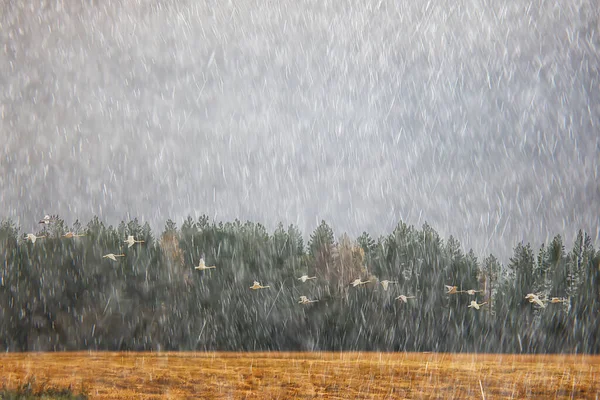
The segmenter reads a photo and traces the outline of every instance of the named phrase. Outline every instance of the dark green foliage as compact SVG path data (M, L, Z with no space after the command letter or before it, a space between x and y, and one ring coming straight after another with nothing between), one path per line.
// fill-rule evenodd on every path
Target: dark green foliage
M119 350L338 350L536 352L600 352L600 257L587 233L578 232L572 250L567 253L560 235L535 251L529 244L518 244L506 267L492 254L480 261L472 250L466 251L452 235L444 242L433 228L425 223L420 230L400 222L391 234L374 239L364 231L355 241L344 234L336 240L333 231L324 220L310 236L307 247L298 227L279 224L271 235L259 222L211 222L206 215L195 220L189 217L180 225L168 219L161 234L155 237L147 223L140 224L137 219L106 227L96 216L84 227L78 221L70 228L59 217L51 224L40 226L42 238L34 244L25 240L11 221L0 221L0 347L2 351ZM457 286L459 290L482 290L476 294L446 294L444 285ZM533 292L545 301L546 308L537 307L524 297ZM255 291L249 289L255 279L271 288ZM217 269L195 270L202 256L207 266L216 265ZM129 234L142 241L129 248L124 242ZM320 301L306 305L297 304L300 295ZM470 300L489 303L478 310L469 309ZM405 303L394 298L401 294L418 297ZM125 254L115 261L102 257L108 253ZM358 278L370 282L355 288L349 284ZM296 279L304 274L318 278L304 283ZM565 303L549 303L551 297L566 298ZM393 280L387 292L379 282ZM67 231L86 236L65 238Z
M498 288L501 270L501 265L498 259L492 254L484 259L480 276L480 281L482 281L484 290L483 299L490 304L490 308L494 313L494 307L493 300L495 299Z
M333 246L334 242L334 235L333 231L325 221L321 221L321 223L311 235L308 245L310 253L315 256L320 252L324 252L330 251Z

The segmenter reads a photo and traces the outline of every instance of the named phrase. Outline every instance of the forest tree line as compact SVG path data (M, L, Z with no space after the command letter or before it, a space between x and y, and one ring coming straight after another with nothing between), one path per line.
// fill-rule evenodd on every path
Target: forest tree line
M535 249L529 244L519 243L505 266L492 254L479 261L472 250L464 254L460 243L452 236L444 240L426 223L419 229L400 222L391 234L374 238L365 232L354 240L345 234L337 238L324 220L314 231L305 245L302 234L294 225L277 227L271 234L259 223L236 221L217 224L204 215L197 220L188 217L179 228L170 219L159 236L155 236L148 224L141 225L137 219L106 227L96 216L85 226L77 222L69 228L61 218L41 226L36 243L26 240L11 220L0 221L0 348L4 351L125 350L337 351L342 350L548 353L600 353L600 252L595 250L590 236L580 230L568 252L560 235ZM445 285L457 286L461 290L482 290L474 295L464 293L447 294ZM547 306L543 308L524 298L529 293L539 294ZM216 265L215 269L200 271L194 269L203 253L207 265ZM257 291L248 289L255 280L271 287ZM143 242L128 248L124 241L130 235ZM320 301L305 305L297 303L300 295ZM485 304L478 310L467 307L473 299ZM416 296L407 303L394 299L399 295ZM108 253L125 254L114 261L103 257ZM356 287L349 284L357 278L370 283ZM386 292L380 282L384 280L395 281ZM299 281L301 275L317 276L315 280ZM554 296L566 301L554 304L546 301ZM65 238L67 232L86 236Z

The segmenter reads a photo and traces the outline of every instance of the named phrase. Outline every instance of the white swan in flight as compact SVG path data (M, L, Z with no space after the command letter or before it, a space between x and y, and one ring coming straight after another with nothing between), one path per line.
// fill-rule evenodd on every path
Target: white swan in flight
M528 299L530 303L534 303L538 305L543 308L547 307L545 305L539 297L538 295L531 293L530 293L525 296L525 299Z
M271 287L269 286L262 286L258 281L254 281L253 284L254 285L249 288L255 290L267 288Z
M112 253L110 253L105 255L101 258L108 258L114 261L117 261L116 257L124 257L125 255L126 254L122 254L116 255Z
M144 243L144 241L142 240L135 240L133 235L129 235L127 239L123 242L128 244L128 248L132 247L135 243Z
M318 300L310 300L306 297L308 296L300 296L300 301L297 303L302 304L307 304L311 303L318 302Z
M76 234L72 232L67 232L67 233L63 235L63 237L68 238L80 237L87 236L84 234Z
M396 300L400 300L404 302L405 303L407 303L407 299L413 299L416 297L414 296L409 296L401 295L397 297L396 296Z
M49 215L45 215L43 219L38 222L41 224L49 224L56 221L56 217L50 217Z
M472 301L471 301L469 306L467 307L469 308L473 308L477 310L481 309L480 308L480 306L487 304L487 302L480 303L476 303L478 302L474 300Z
M556 304L557 303L566 303L567 301L567 299L565 298L552 297L550 301L550 303Z
M37 239L44 238L47 236L38 236L34 235L36 234L30 233L26 235L25 240L30 240L33 244L35 243Z
M206 267L204 258L200 258L199 265L194 268L197 270L201 270L214 269L217 267L215 266L207 266Z
M457 286L455 286L445 285L445 286L447 290L446 294L453 294L462 293L465 291L459 291Z
M359 277L352 282L351 283L352 286L355 287L360 286L358 285L363 285L370 282L371 281L362 281Z
M303 275L299 278L296 278L299 280L303 282L303 283L307 281L308 280L316 279L316 276L310 277L307 275Z

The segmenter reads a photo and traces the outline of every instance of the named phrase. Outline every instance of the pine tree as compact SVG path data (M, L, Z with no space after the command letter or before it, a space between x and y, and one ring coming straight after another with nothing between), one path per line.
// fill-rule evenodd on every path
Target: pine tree
M86 226L86 231L90 241L95 242L99 239L99 237L103 235L105 230L104 224L99 220L98 216L94 216L88 223Z
M581 270L580 277L576 291L576 295L572 296L569 300L570 309L569 316L571 320L576 322L573 326L573 335L574 351L579 352L586 352L598 354L600 349L600 252L596 253L592 244L591 238L587 233L581 238L576 239L574 253L579 253L581 260Z
M334 235L333 231L323 219L320 224L311 235L309 240L308 247L311 254L315 255L320 252L325 251L330 251L333 246L334 242Z
M548 247L547 254L547 261L549 265L549 273L553 275L553 280L551 292L552 295L558 297L562 297L566 296L569 285L569 275L568 266L565 254L565 250L561 235L556 235Z
M280 222L277 227L273 234L271 242L273 247L272 252L276 258L276 266L281 267L288 255L289 243L289 237L282 223Z
M374 255L373 254L376 248L376 244L375 242L368 233L363 231L363 232L356 240L357 244L361 247L365 256L366 264L369 265Z
M139 230L135 230L141 238L141 240L144 240L145 246L152 246L154 242L154 236L153 236L151 228L148 222L145 222L143 226ZM137 223L137 219L134 219L135 223ZM130 226L130 233L132 228Z
M500 277L501 265L497 258L492 254L484 259L483 264L482 271L484 278L484 301L486 301L490 304L489 306L490 310L494 310L494 301L498 287L498 281Z
M210 221L209 217L206 215L204 214L199 217L197 222L196 225L199 230L202 231L206 229L210 228L211 225L209 221Z
M329 280L337 282L339 291L343 288L347 287L348 283L360 277L365 278L371 278L365 264L364 250L355 244L346 233L343 233L335 245L333 252L333 268L328 277Z
M309 255L311 259L311 264L313 264L318 277L327 280L332 287L336 287L339 282L329 282L330 279L336 275L334 267L334 255L335 247L333 231L323 219L320 224L310 236L308 244Z
M469 288L479 289L480 268L478 259L473 250L471 248L465 257L465 271L466 275L465 280Z
M288 227L288 235L289 239L290 253L297 257L301 257L304 256L304 240L302 234L298 228L295 225L291 224Z
M167 261L168 266L173 267L183 267L184 263L184 258L183 253L180 247L179 239L179 235L176 224L170 219L166 221L165 227L160 239L159 244L162 251L163 255Z
M437 232L429 225L425 223L420 231L417 235L417 250L415 254L416 269L417 267L420 278L418 287L416 289L423 293L423 297L430 299L430 302L437 303L438 298L441 298L439 291L444 288L444 285L449 283L443 273L443 243Z
M524 245L520 242L515 248L513 257L511 257L508 266L509 270L513 271L516 303L515 305L522 304L525 296L529 293L533 292L535 287L535 280L534 271L535 259L530 244Z
M541 297L546 298L550 295L552 288L552 280L551 267L547 250L543 242L538 252L534 269L534 288L532 289L535 293L540 294Z
M410 279L414 274L415 263L414 263L416 243L415 232L414 228L401 221L397 225L392 233L388 235L384 242L384 257L381 259L386 263L380 266L380 270L376 272L381 275L392 276L401 276L405 279Z
M585 257L584 254L584 236L582 230L579 230L575 240L573 249L567 258L567 288L566 293L567 297L572 298L576 296L581 283L583 265Z
M190 215L188 215L186 219L184 221L181 228L181 231L183 235L187 235L195 233L196 230L197 232L197 228L196 223Z

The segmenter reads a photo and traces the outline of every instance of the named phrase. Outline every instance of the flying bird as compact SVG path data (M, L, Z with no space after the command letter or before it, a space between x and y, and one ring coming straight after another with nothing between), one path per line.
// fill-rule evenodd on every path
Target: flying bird
M556 304L557 303L566 303L567 301L567 299L565 298L552 297L550 301L550 303Z
M126 255L122 254L116 255L112 253L110 253L105 255L101 258L108 258L114 261L117 261L116 257L123 257Z
M45 215L43 219L38 222L41 224L49 224L56 221L56 217L50 217L49 215Z
M299 280L303 282L303 283L307 281L308 280L316 279L316 276L310 277L307 275L303 275L299 278L296 278Z
M300 301L297 303L302 304L306 304L311 303L318 302L318 300L310 300L306 297L308 296L300 296Z
M454 286L446 285L445 286L447 290L446 294L453 294L462 293L465 291L459 291L457 287L458 286Z
M132 247L135 243L144 243L144 241L142 240L135 240L133 235L129 235L127 239L123 242L128 244L128 248Z
M470 295L476 295L474 294L479 293L483 292L483 290L479 290L469 289L471 290L467 290L466 293L468 293Z
M368 281L362 281L359 277L352 282L351 283L352 286L355 287L368 283L370 282Z
M397 297L396 296L396 300L400 300L404 302L405 303L407 303L407 299L412 299L416 297L414 296L409 296L401 295Z
M528 299L530 303L535 303L541 307L543 308L547 307L545 305L539 297L538 295L531 293L530 293L525 296L525 299Z
M258 281L254 281L253 284L254 285L249 288L255 290L267 288L271 287L269 286L262 286Z
M202 270L213 269L217 267L215 266L206 266L205 263L204 258L200 258L199 265L194 268L197 270Z
M32 233L30 233L26 235L25 240L30 240L33 244L35 243L37 239L41 238L45 238L47 236L37 236Z
M477 310L481 309L480 308L480 306L487 304L487 302L480 303L476 303L478 302L474 300L472 301L471 301L469 306L467 307L469 308L473 308Z
M389 284L393 284L398 282L397 281L383 280L380 282L385 292L386 290L387 292Z
M78 237L82 237L86 235L84 234L75 234L72 232L67 232L67 233L63 235L63 237L68 238Z

